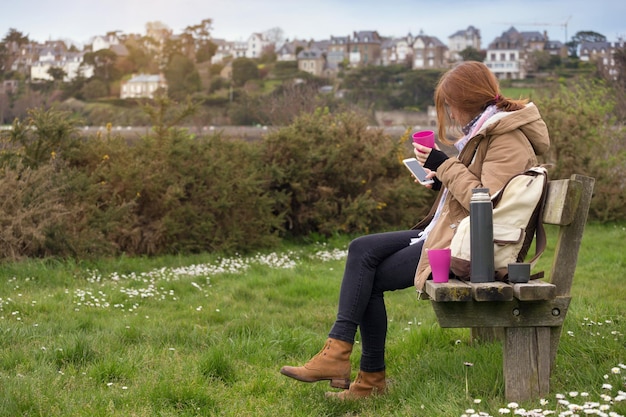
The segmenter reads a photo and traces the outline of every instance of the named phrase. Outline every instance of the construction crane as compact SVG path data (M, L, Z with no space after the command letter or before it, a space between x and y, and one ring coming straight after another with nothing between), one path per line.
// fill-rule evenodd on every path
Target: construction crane
M500 24L503 24L513 26L543 26L541 27L550 26L556 26L563 27L564 29L565 39L564 43L566 44L568 41L567 39L568 35L567 30L568 26L568 22L570 21L572 16L570 15L565 21L564 23L514 23L500 22Z

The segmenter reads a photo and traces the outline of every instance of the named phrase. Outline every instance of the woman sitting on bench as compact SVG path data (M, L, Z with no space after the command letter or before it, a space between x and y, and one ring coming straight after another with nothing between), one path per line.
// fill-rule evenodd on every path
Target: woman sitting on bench
M483 187L498 191L512 176L538 164L537 157L549 149L548 130L535 105L524 100L512 100L502 96L496 77L484 64L477 62L464 62L442 76L435 91L439 140L448 143L445 137L447 125L451 123L461 127L462 135L453 143L459 152L458 157L449 157L441 151L414 144L414 154L422 165L430 171L428 177L435 179L435 183L427 186L439 191L439 195L428 216L411 230L361 236L350 243L340 292L337 316L322 350L304 365L299 367L285 366L279 371L284 375L305 382L329 380L332 387L345 389L345 391L327 393L327 396L342 399L353 399L386 392L385 355L387 320L383 292L408 288L414 285L420 290L430 275L430 268L424 251L428 248L449 248L455 225L468 214L472 188ZM362 351L358 376L352 384L350 357L357 329L361 332Z

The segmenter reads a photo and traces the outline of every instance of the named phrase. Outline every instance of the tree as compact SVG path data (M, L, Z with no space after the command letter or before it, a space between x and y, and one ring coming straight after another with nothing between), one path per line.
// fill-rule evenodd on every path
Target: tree
M30 42L28 35L23 35L23 33L13 28L10 28L8 34L3 38L2 42L6 44L13 42L18 46L21 46Z
M81 95L86 99L91 100L100 98L105 97L109 95L109 91L107 86L105 82L99 79L92 79L83 84L81 91Z
M282 44L284 41L284 33L282 29L278 27L274 27L264 32L263 35L266 40L274 45L274 46Z
M182 99L186 96L200 91L201 85L201 80L194 62L189 58L181 54L172 54L170 61L164 71L165 77L168 83L168 95L175 99Z
M52 77L56 84L57 83L62 82L67 75L63 68L51 66L47 71L48 74Z
M558 62L552 59L554 57L548 53L550 52L537 50L531 52L528 56L528 70L533 72L538 71L543 71L548 69L553 68L554 64ZM558 56L555 58L559 58Z
M94 67L94 76L108 83L117 78L117 75L115 69L115 64L118 56L112 51L108 49L104 49L94 52L89 52L84 55L83 62Z
M596 32L592 31L579 31L572 37L570 42L567 42L568 52L569 56L577 56L577 50L579 45L584 42L606 42L606 36Z
M193 57L198 63L209 61L217 49L217 46L211 41L212 19L203 19L200 24L188 26L184 31L182 37L185 43L194 53L187 56Z
M459 52L460 56L462 57L463 61L474 61L483 62L485 58L485 52L482 52L470 46L470 47L465 48L463 51Z
M159 67L154 52L158 46L153 38L147 37L140 37L142 38L129 39L124 43L129 53L129 55L123 59L131 70L125 74L136 72L137 73L147 73L151 74L159 72Z
M13 62L18 56L20 52L20 47L30 42L28 36L23 34L14 28L10 28L9 31L0 44L0 74L2 74L10 69Z
M200 63L208 61L214 56L216 51L217 51L218 47L215 43L209 41L204 45L200 46L197 52L196 57L196 62Z
M242 57L235 59L232 63L232 79L234 84L239 87L243 86L247 81L257 79L259 78L259 71L254 61L248 58Z

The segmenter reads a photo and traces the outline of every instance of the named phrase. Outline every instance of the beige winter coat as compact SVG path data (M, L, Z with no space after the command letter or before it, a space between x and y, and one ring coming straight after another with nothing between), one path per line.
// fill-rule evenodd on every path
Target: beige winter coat
M485 122L477 134L471 138L458 156L449 158L436 170L436 176L442 182L442 191L445 186L449 190L440 216L435 226L430 232L423 246L421 257L415 275L415 286L420 293L431 272L425 251L430 248L449 248L456 227L463 218L469 215L469 205L473 188L481 187L488 188L492 194L501 188L510 177L538 164L537 156L547 153L550 144L548 130L534 103L530 103L519 111L497 113ZM439 195L428 216L414 227L422 229L431 221L442 194L441 190Z

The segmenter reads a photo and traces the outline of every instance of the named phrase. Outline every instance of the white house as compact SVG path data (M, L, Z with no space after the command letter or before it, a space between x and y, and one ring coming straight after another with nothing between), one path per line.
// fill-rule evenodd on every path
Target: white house
M450 58L455 61L459 61L462 59L460 53L461 52L470 47L478 51L481 49L481 39L480 30L472 26L468 26L468 28L464 30L460 30L448 37L448 45Z
M420 34L416 36L412 45L413 53L413 69L423 69L446 68L448 55L448 47L435 37L426 35L421 31Z
M40 59L32 64L30 68L30 77L32 81L53 81L52 77L48 72L50 68L61 68L65 73L63 80L65 82L70 82L80 75L85 78L89 78L93 76L94 72L93 66L89 65L82 65L84 53L78 52L67 52L56 55L50 53L50 49L40 57Z
M108 49L113 45L117 45L120 44L119 39L114 35L107 35L105 36L97 36L93 38L92 45L92 51L95 52L99 50Z
M527 64L527 55L531 52L544 50L547 40L547 35L536 31L528 32L519 32L513 26L489 44L484 63L499 79L525 79L528 71Z
M247 39L247 46L245 54L245 57L250 58L260 58L266 48L272 44L266 40L263 34L259 33L254 33Z
M167 89L167 84L163 74L156 75L140 74L134 76L129 80L122 84L120 97L123 99L130 98L154 98L155 92L160 89Z

